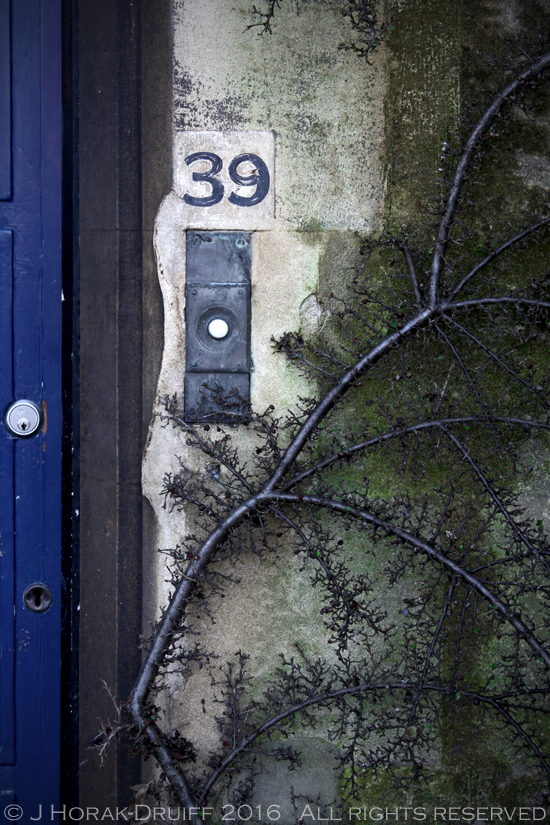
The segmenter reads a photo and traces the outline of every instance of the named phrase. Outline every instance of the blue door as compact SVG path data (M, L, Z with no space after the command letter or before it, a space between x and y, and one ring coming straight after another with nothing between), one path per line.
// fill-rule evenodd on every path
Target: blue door
M61 553L61 50L61 0L0 0L0 415L16 401L30 403L10 410L11 419L0 424L0 820L28 822L40 816L51 822L51 811L59 809Z

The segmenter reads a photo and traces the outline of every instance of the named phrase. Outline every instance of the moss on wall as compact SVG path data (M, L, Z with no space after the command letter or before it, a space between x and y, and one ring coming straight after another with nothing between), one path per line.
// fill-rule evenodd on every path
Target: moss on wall
M437 203L442 166L441 147L444 141L452 144L461 117L473 120L482 100L488 105L496 89L510 73L505 67L521 56L510 40L537 42L537 35L550 27L548 2L417 2L413 0L395 0L390 6L393 21L388 96L388 222L395 232L399 226L418 226L419 216L430 221L427 205ZM397 807L417 806L430 812L427 819L433 819L434 806L493 806L497 812L507 806L510 822L520 822L516 806L540 804L540 783L533 775L529 765L519 764L509 744L503 741L497 717L461 699L459 690L441 719L440 752L428 753L421 771L396 765L395 770L366 775L362 786L352 798L355 805L393 810ZM547 159L550 145L548 81L545 94L504 116L494 130L494 139L480 157L467 227L477 233L470 243L478 252L491 247L513 225L529 222L530 215L540 206L547 186ZM439 484L452 470L452 457L442 455L418 484L403 464L403 474L396 479L393 463L380 456L377 465L366 459L373 495L391 495L406 488L413 496ZM520 480L512 463L500 468L511 485L519 483L524 492L523 506L541 516L547 507L547 485L540 473L541 466L548 466L549 445L546 437L538 439L538 448L524 448L525 481ZM514 285L522 285L545 273L550 255L550 244L544 239L538 247L513 253ZM413 393L426 394L435 382L441 384L446 366L433 356L429 374L415 371ZM466 656L470 681L481 685L489 674L487 660L480 658L473 633ZM361 473L357 467L346 469L344 461L334 473L334 486L357 482ZM547 365L547 353L541 348L531 357L528 342L524 345L525 357L543 367ZM476 632L488 635L497 648L501 642L482 621ZM377 393L376 382L370 382L358 404ZM537 464L540 480L536 485L528 478ZM395 821L391 815L379 817L381 822ZM349 793L345 780L342 789Z
M435 193L442 144L451 129L456 129L460 108L460 73L459 68L461 20L461 3L454 0L393 0L390 4L390 14L393 19L389 68L388 116L387 123L389 171L388 178L389 224L397 227L414 221L416 215L424 210L428 201Z

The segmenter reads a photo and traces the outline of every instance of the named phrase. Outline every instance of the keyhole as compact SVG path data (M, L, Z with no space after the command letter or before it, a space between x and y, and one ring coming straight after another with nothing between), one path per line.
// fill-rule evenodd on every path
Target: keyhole
M27 588L24 594L23 599L26 607L33 612L39 613L43 613L47 611L51 605L52 601L52 595L50 590L46 585L40 584L35 584Z
M23 438L27 438L38 432L42 418L42 414L40 409L33 401L27 400L20 400L10 404L4 414L3 423L8 433L12 436Z

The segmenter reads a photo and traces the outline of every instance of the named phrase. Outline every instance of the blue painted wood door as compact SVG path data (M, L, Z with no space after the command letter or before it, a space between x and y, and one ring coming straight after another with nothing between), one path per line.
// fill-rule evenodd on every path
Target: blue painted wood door
M59 809L61 554L61 36L60 0L0 0L0 413L15 399L32 399L44 412L41 431L27 439L14 438L0 424L0 820L17 821L26 822L40 815L51 822L51 811ZM54 594L50 609L44 613L31 612L23 603L24 590L36 583L46 584Z

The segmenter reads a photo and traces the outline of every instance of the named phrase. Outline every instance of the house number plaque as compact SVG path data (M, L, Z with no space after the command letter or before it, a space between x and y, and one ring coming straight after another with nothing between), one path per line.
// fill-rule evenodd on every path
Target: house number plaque
M174 191L183 200L186 229L215 229L252 231L272 228L275 208L275 136L273 131L217 132L210 131L178 132L175 137L174 180Z

